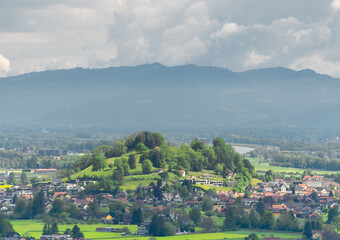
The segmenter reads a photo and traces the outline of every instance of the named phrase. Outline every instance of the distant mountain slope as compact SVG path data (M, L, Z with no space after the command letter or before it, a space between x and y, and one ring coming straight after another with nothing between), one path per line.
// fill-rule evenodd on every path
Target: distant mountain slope
M221 68L190 65L168 67L156 63L131 67L121 67L102 69L78 69L47 71L5 78L0 78L0 127L81 127L123 129L131 131L140 129L171 130L192 129L218 129L266 127L274 128L291 127L331 128L340 129L338 122L340 115L340 80L308 70L296 71L284 68L276 68L260 69L237 73Z

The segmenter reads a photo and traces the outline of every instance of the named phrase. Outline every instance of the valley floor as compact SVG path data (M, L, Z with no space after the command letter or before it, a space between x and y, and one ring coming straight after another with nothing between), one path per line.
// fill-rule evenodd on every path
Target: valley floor
M212 233L205 234L203 233L192 234L190 235L181 235L165 237L156 237L156 239L167 240L199 240L203 239L210 240L230 239L237 240L243 240L247 236L253 232L257 234L260 239L267 236L267 237L272 236L284 238L301 238L301 233L290 233L274 231L245 230L244 230L237 231ZM95 232L96 228L101 227L118 227L116 228L128 227L131 232L135 232L137 229L137 225L118 225L96 224L78 224L81 230L84 234L86 239L94 239L98 240L111 239L115 238L123 240L123 239L130 240L136 239L141 240L148 240L152 237L149 236L145 237L133 235L127 236L123 236L119 233L113 233ZM37 239L39 239L42 234L42 230L44 226L44 223L31 220L16 220L11 222L15 230L21 235L28 234ZM64 231L68 228L72 228L74 225L59 224L58 227L60 232Z

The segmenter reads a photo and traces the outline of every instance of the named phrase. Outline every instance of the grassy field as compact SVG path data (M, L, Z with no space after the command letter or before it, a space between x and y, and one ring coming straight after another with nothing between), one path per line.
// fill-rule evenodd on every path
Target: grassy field
M156 239L167 240L201 240L205 239L210 240L229 239L240 240L252 233L255 232L262 240L264 236L273 236L285 238L297 238L302 237L300 233L271 232L263 232L255 230L238 230L240 231L224 232L205 234L180 235L168 237L156 237ZM98 240L103 239L110 239L114 238L130 240L134 239L143 240L149 240L151 237L129 236L123 236L119 233L105 233L95 232L96 227L118 227L116 228L128 227L131 232L135 232L137 230L137 226L133 225L118 225L96 224L91 225L87 224L80 224L78 225L85 236L85 238ZM18 233L22 235L27 233L36 238L39 238L42 233L44 223L36 222L33 220L17 220L11 222L14 228ZM75 225L58 225L59 231L62 232L69 228L73 229L71 228Z
M80 224L78 225L80 229L84 234L85 238L94 239L107 239L119 237L122 235L119 233L109 233L95 232L96 228L99 227L115 227L119 228L128 227L131 232L135 232L137 230L137 226L135 225L127 225L129 226L122 225L118 225L96 224L90 225L88 224ZM11 221L12 224L15 230L16 231L21 235L27 233L36 238L39 239L42 234L42 230L44 226L44 223L36 222L33 220L18 220L16 221ZM72 229L74 225L58 225L59 232L63 232L64 231L68 228Z
M324 174L328 174L337 173L337 171L327 171L321 170L305 169L291 168L287 167L283 167L268 165L270 164L263 161L263 160L259 158L255 158L247 157L250 161L255 167L256 171L260 171L264 172L270 170L282 173L293 174L302 174L304 171L309 170L313 172L311 173L323 175Z

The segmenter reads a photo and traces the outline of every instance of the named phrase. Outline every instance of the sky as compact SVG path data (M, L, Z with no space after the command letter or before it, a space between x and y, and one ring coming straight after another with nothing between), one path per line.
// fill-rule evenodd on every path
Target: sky
M225 67L233 71L243 71L251 69L281 66L297 70L309 68L321 73L340 78L340 0L289 0L285 1L263 0L215 0L201 1L179 0L164 1L154 0L49 0L5 0L0 2L0 77L22 74L28 72L79 67L90 68L100 68L126 65L130 66L154 62L158 62L167 66L190 64Z

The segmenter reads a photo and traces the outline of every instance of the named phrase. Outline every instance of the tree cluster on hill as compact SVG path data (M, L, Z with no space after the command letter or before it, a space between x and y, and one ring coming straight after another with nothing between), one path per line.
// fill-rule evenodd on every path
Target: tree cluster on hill
M190 145L183 144L180 148L171 147L164 142L164 138L161 134L144 131L127 136L124 141L119 140L110 145L104 145L96 147L92 152L79 158L73 166L73 172L77 172L86 168L92 165L92 171L98 171L106 168L106 158L116 157L114 163L108 164L112 170L112 174L110 178L102 179L97 176L98 183L85 188L93 193L101 189L107 191L116 191L115 188L121 185L124 180L124 176L130 175L132 169L136 168L137 154L142 168L139 174L148 174L153 172L157 169L167 167L167 172L164 172L163 177L170 172L178 174L179 170L199 172L205 169L212 170L218 175L225 177L231 173L238 182L237 191L244 191L244 187L250 185L252 177L256 175L255 167L246 159L232 148L232 146L225 143L222 138L215 138L212 146L208 146L198 139L194 139ZM120 157L128 152L132 152L126 157Z

